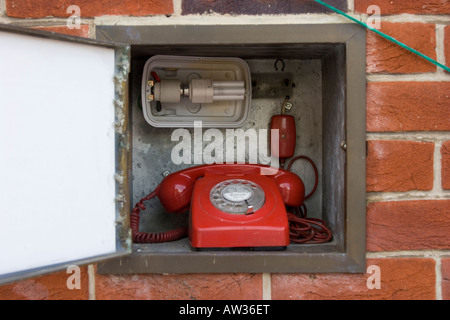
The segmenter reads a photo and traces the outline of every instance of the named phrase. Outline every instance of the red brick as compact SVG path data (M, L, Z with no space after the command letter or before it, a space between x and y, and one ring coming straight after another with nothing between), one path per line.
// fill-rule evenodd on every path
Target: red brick
M96 299L103 300L200 300L231 300L235 299L240 300L253 300L262 298L262 278L261 274L192 274L170 275L148 274L150 275L104 275L96 274Z
M89 296L88 276L87 267L80 267L81 271L81 289L68 289L67 282L72 273L66 273L65 271L37 277L24 280L1 286L0 287L0 300L87 300Z
M436 71L437 67L423 58L409 51L373 32L367 32L367 73L400 73L398 74L432 72ZM382 22L380 31L390 36L412 48L429 57L436 60L436 33L434 24L416 23L398 23Z
M374 273L360 274L272 274L272 299L277 300L431 300L436 299L435 288L435 263L433 259L415 258L386 258L384 259L367 259L367 266L375 265L380 268L381 289L368 289L367 284L368 278Z
M429 131L450 131L450 82L372 82L367 84L367 131L374 132Z
M412 14L450 14L450 2L446 0L413 0L415 1L407 0L379 0L375 1L371 0L355 0L354 3L355 11L361 13L367 13L367 8L371 5L376 5L380 7L381 13L382 15L399 14L405 13Z
M431 190L433 187L433 167L434 143L429 143L409 141L368 141L367 170L367 191L372 192L388 192L418 190Z
M70 5L76 5L80 7L81 17L92 17L106 15L123 15L136 16L159 15L163 14L166 15L173 13L173 2L162 0L101 0L95 1L83 0L79 0L75 3L71 0L48 0L44 1L24 0L6 0L6 14L11 17L22 18L38 18L51 16L56 17L68 17L73 14L65 12Z
M446 300L450 300L450 258L443 258L441 259L441 263L442 283L441 281L442 289L442 299Z
M443 189L449 190L450 188L450 141L447 141L442 144L441 151L442 160L441 161L442 186Z
M450 249L450 204L450 200L417 200L413 201L401 201L375 202L369 203L367 210L367 251L373 251L419 250L424 249Z
M80 25L80 29L70 29L66 27L68 26L54 26L38 27L34 27L34 29L42 30L47 31L64 34L81 37L85 37L85 38L89 37L89 25Z

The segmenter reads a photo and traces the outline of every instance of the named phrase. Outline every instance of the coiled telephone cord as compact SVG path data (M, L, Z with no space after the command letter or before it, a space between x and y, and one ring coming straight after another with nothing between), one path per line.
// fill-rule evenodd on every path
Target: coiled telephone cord
M159 243L173 241L186 237L188 233L188 228L182 227L164 232L151 232L153 233L139 231L140 211L146 209L144 202L152 199L157 196L157 189L146 196L139 201L135 206L132 211L130 215L130 225L132 233L133 243Z
M302 206L293 208L288 208L288 216L290 240L293 243L301 244L324 243L330 241L332 238L332 234L330 230L326 225L325 221L321 219L307 217L307 208L303 202ZM294 162L300 159L308 161L314 169L315 179L315 183L313 188L309 194L305 196L305 201L312 196L316 190L318 185L318 170L313 160L306 156L295 156L288 164L287 170L290 171Z

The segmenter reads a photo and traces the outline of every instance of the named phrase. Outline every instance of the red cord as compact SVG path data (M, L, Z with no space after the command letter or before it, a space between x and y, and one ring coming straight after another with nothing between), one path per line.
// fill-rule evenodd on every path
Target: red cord
M288 217L290 234L290 238L291 242L299 244L304 243L310 244L313 243L324 243L330 241L332 237L331 231L327 228L326 224L323 220L315 218L306 218L306 206L304 205L298 208L293 208L294 213L288 211Z
M139 232L140 211L145 209L144 201L149 200L157 196L158 187L156 190L152 192L148 195L140 200L135 206L130 215L130 224L132 233L133 243L159 243L173 241L178 240L187 236L188 232L187 228L183 227L168 231L155 233Z
M288 216L290 235L290 241L297 244L304 243L310 244L313 243L324 243L330 241L332 237L332 234L330 230L326 225L325 221L315 218L307 218L307 209L304 203L301 207L291 208L292 212L288 212ZM311 192L305 196L305 200L311 197L317 189L318 183L318 170L313 160L306 156L295 156L289 163L287 168L290 172L293 163L298 160L301 159L307 160L313 167L315 175L315 183Z
M296 160L302 159L306 160L312 165L315 175L315 182L314 186L312 190L309 194L305 196L305 200L309 198L313 195L317 188L318 184L318 171L316 166L313 160L306 156L295 156L289 163L287 169L289 172L291 169L291 167Z
M151 74L156 82L160 82L160 79L158 75L155 71L152 71Z

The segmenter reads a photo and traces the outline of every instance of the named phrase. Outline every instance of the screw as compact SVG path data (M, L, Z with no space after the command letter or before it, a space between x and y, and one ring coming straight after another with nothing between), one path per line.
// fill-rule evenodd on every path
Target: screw
M284 107L286 110L290 110L292 108L293 104L291 102L287 101Z

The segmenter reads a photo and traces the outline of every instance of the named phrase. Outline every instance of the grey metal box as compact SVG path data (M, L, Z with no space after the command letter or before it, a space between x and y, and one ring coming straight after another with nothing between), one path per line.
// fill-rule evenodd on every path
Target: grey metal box
M186 239L163 244L134 244L131 255L99 263L98 273L166 273L281 272L365 272L365 222L366 202L365 183L366 131L365 104L365 29L352 24L323 25L251 25L197 26L96 26L97 39L131 44L131 61L129 111L125 116L128 120L131 139L129 170L126 174L130 181L130 210L136 201L156 187L165 171L176 172L184 167L171 165L169 159L171 129L150 127L143 119L140 108L140 80L143 64L149 57L159 54L202 56L238 57L248 61L254 82L252 110L245 128L267 128L269 116L276 113L284 95L289 94L294 102L293 113L298 121L297 153L311 155L320 168L320 183L316 198L310 201L311 215L325 219L333 231L333 242L316 245L289 245L286 251L269 252L243 251L220 251L198 252L192 249ZM160 231L186 222L186 218L165 215L156 200L150 204L151 213L143 214L141 227L147 231ZM299 167L297 171L301 175L306 169ZM311 179L304 177L308 189Z

